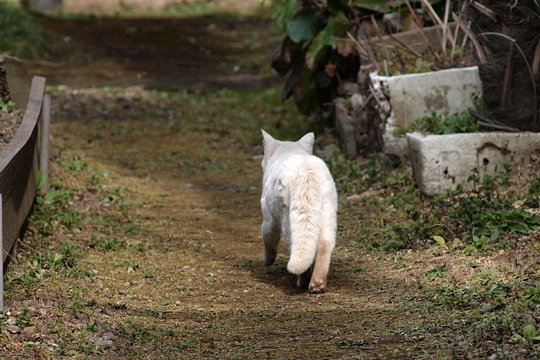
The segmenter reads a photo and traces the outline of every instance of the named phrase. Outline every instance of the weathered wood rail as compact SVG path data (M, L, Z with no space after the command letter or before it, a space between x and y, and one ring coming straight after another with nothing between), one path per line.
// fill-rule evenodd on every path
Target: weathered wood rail
M35 76L32 80L26 109L21 123L13 138L0 153L0 193L2 197L2 250L4 268L9 259L10 253L25 223L34 202L37 187L39 170L40 116L45 90L46 78Z

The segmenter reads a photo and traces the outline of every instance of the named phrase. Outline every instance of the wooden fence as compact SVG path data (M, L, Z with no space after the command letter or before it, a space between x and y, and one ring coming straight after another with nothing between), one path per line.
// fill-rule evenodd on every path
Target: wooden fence
M3 262L5 265L11 251L32 207L35 197L37 185L39 168L39 122L45 89L45 77L33 77L30 89L29 98L22 122L13 138L0 153L0 193L2 197L2 230Z

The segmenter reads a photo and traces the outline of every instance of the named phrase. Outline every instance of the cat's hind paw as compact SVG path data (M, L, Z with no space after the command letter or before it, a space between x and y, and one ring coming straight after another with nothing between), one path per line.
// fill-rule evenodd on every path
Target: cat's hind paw
M324 293L326 290L326 282L324 281L318 280L312 280L309 285L309 292L313 294L317 294Z
M273 264L274 263L277 256L277 253L270 254L266 254L266 252L263 256L263 260L264 266L269 266Z

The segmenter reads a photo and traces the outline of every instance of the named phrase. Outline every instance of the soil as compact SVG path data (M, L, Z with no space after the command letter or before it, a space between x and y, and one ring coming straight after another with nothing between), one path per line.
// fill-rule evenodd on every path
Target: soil
M490 330L468 339L464 328L473 325L458 318L460 308L429 307L424 299L439 282L424 282L426 272L443 267L449 270L445 280L453 287L473 282L478 268L501 268L501 276L512 276L536 261L539 250L525 240L516 251L500 251L472 258L460 252L435 254L428 248L393 253L370 251L358 245L365 241L365 219L372 205L363 198L391 196L387 191L340 196L338 245L333 256L328 293L315 296L295 287L295 278L286 272L286 253L283 248L274 266L263 267L259 207L262 149L259 128L264 127L281 137L296 138L305 128L290 106L278 104L279 91L258 80L263 70L230 73L231 68L245 59L262 59L268 48L245 50L254 38L266 41L268 22L245 20L231 24L207 18L174 20L42 20L54 33L51 54L58 63L31 67L59 86L49 89L53 95L53 152L51 189L31 221L18 257L10 266L6 283L6 313L0 318L4 327L0 345L4 359L30 358L155 359L387 359L486 358L511 345L507 338L500 345L486 338ZM246 91L214 90L215 84L251 89ZM180 87L176 90L154 91L140 85ZM195 35L199 44L211 53L184 40ZM169 36L175 31L176 46L172 47ZM210 39L197 37L199 33L211 34ZM118 85L122 87L82 87L87 86ZM57 204L53 211L46 212L51 203ZM466 303L467 308L483 305Z
M22 121L23 115L23 110L17 109L10 111L6 111L0 110L0 151L9 143L14 136L19 126Z
M251 18L234 18L230 16L214 17L209 16L192 18L97 18L63 20L44 17L39 20L50 33L51 48L48 60L30 64L29 72L47 77L49 85L62 84L78 87L91 86L117 86L140 85L155 87L183 87L203 84L210 87L257 88L276 82L277 78L270 66L271 55L277 46L278 36L271 30L271 21Z

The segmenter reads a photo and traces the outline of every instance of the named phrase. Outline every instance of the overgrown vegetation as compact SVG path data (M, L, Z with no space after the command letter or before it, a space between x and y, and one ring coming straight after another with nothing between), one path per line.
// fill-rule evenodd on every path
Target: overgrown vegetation
M432 247L437 251L453 251L459 249L470 255L502 248L516 246L516 242L521 235L540 230L540 216L532 210L539 207L539 178L535 175L526 191L514 192L510 163L504 161L498 164L499 171L495 176L472 173L469 179L474 185L474 190L470 192L462 192L459 188L433 199L423 198L415 186L410 169L404 165L396 167L392 162L373 156L362 161L348 160L340 155L334 155L326 161L334 174L340 192L348 194L353 199L363 200L355 206L365 206L368 201L375 221L382 222L380 229L373 231L367 246L392 251L413 247ZM373 193L386 195L375 202L370 200ZM367 215L365 220L372 221Z
M480 125L475 117L469 112L465 112L451 115L447 117L434 112L433 112L431 116L423 117L415 120L411 126L407 128L398 129L394 134L396 136L400 136L412 132L419 132L425 134L444 135L449 134L493 131L492 128L485 127Z
M306 114L318 113L319 120L330 116L332 100L338 95L338 85L346 81L357 82L361 58L384 73L420 72L456 66L462 66L469 61L464 47L457 43L457 33L452 32L448 26L449 8L445 10L445 2L440 0L402 1L385 2L360 0L350 1L333 0L322 2L317 1L275 0L274 5L274 20L287 33L280 50L271 64L278 74L286 77L283 93L283 99L293 97L296 105L300 112ZM432 24L438 25L445 29L444 35L438 46L424 36L426 51L420 52L394 37L392 44L382 43L381 36L395 34L406 29L413 30L421 29Z
M0 3L0 27L2 31L0 38L0 52L5 52L13 56L23 58L34 58L41 57L46 49L46 36L44 31L34 18L20 6L19 1L11 0L2 0Z

